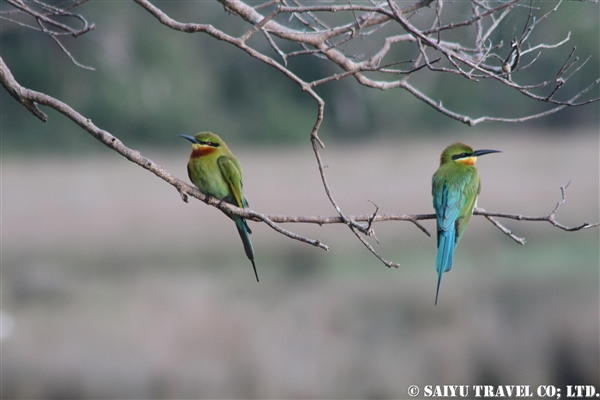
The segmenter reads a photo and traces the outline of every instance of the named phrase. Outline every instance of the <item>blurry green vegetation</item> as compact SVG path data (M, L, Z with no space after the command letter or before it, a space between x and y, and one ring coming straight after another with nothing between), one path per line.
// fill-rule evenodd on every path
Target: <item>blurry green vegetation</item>
M63 38L64 43L78 61L97 70L91 71L76 67L49 37L4 21L0 24L2 57L22 85L62 100L131 146L175 146L177 134L212 130L248 143L285 143L306 141L316 115L315 101L276 70L257 61L238 49L203 34L185 34L167 29L134 2L89 2L77 9L97 28L77 39ZM467 127L438 113L400 89L382 92L362 87L352 77L316 88L327 104L321 137L353 140L367 133L371 136L399 136L442 133ZM599 17L597 5L579 2L566 2L535 30L534 35L540 43L560 42L571 31L571 41L557 49L547 51L519 82L553 78L575 45L581 60L591 55L591 60L570 82L570 93L575 93L598 77ZM545 104L537 103L494 82L469 82L463 78L424 70L412 78L425 93L440 99L449 108L475 116L492 113L502 116L520 116L545 110ZM64 152L98 148L97 144L65 118L45 109L51 120L43 125L3 90L0 94L4 153L54 149ZM219 3L161 2L160 7L180 21L209 23L231 34L242 33L248 26L225 12ZM598 106L594 104L561 112L530 123L529 127L560 128L598 124ZM290 60L290 68L305 80L321 77L333 68L325 61L309 55ZM505 45L521 34L528 10L523 7L503 22L502 39ZM263 46L268 52L268 44L258 34L252 45ZM461 29L447 35L473 34L470 30ZM535 6L550 9L554 4L540 3ZM381 39L366 37L376 45ZM404 49L398 44L397 54ZM597 88L590 96L598 96Z

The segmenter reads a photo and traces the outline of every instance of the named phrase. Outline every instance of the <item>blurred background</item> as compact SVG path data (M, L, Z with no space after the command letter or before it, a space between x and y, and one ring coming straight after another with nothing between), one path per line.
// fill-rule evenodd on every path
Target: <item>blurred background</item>
M193 199L186 205L172 187L105 147L58 113L44 107L50 118L44 125L1 89L0 102L2 204L1 293L2 398L405 398L409 385L532 385L594 385L600 391L600 249L598 228L568 234L542 222L501 221L527 244L515 243L482 217L474 217L456 252L453 271L444 276L438 305L434 307L436 242L409 223L387 222L374 226L381 244L372 243L384 258L401 263L401 269L386 269L342 226L283 225L287 228L330 245L329 252L287 239L262 224L250 222L260 284L256 282L233 223L219 211ZM78 69L50 38L0 19L1 55L21 85L57 97L185 181L190 145L176 135L211 130L221 135L243 165L245 192L253 210L270 214L335 215L325 195L308 138L316 113L315 102L280 74L234 48L201 34L183 34L168 30L133 2L91 2L77 8L97 29L63 43L80 62L97 70ZM455 141L503 151L479 160L483 188L478 205L486 210L527 215L548 215L560 199L560 187L570 181L566 202L556 215L559 222L571 226L599 221L599 108L597 103L518 125L486 124L471 128L439 115L403 91L371 91L348 79L321 86L317 92L328 102L321 134L327 146L322 153L333 195L347 214L368 214L377 202L381 213L432 213L430 181L444 147ZM600 24L597 5L569 2L540 29L539 36L561 39L571 30L571 42L541 64L556 72L575 44L580 57L593 56L574 81L574 93L598 77ZM463 113L520 116L544 109L521 95L430 74L426 90ZM159 5L175 19L210 23L233 34L244 28L216 2L164 2ZM318 77L328 66L310 58L297 61L304 78ZM433 221L423 221L431 233L436 229Z

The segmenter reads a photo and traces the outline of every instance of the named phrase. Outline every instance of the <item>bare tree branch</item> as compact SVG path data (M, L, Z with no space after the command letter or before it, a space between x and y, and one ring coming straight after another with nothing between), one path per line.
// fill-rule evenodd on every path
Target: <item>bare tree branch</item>
M525 85L518 83L521 72L534 65L542 51L555 49L570 41L570 35L556 43L530 43L531 32L561 5L561 0L549 11L541 14L531 5L527 7L528 15L520 37L512 40L508 54L502 54L503 44L489 39L498 36L506 16L525 6L514 0L492 5L488 0L471 0L472 16L442 24L450 7L461 7L460 3L445 4L438 0L432 17L424 23L429 29L418 28L424 24L413 20L415 12L430 6L435 0L417 0L401 8L392 0L373 2L368 5L304 5L298 0L275 0L252 6L239 0L218 0L225 9L251 25L241 36L232 36L210 24L184 23L175 20L147 0L133 0L169 29L189 33L204 33L236 47L256 59L276 69L314 99L317 105L317 115L310 134L311 143L325 193L337 216L299 216L262 214L249 209L241 209L206 195L167 172L164 168L126 146L113 135L99 128L68 105L45 94L21 87L0 57L0 82L11 95L43 122L48 118L37 105L44 105L57 110L108 147L173 185L186 203L189 195L223 211L266 224L280 234L328 250L328 246L318 240L301 236L280 227L278 223L344 224L370 252L388 267L399 267L397 263L384 259L363 236L376 238L372 224L384 221L409 221L427 235L432 236L419 221L436 218L434 214L403 215L380 214L377 204L372 215L346 215L334 197L328 183L320 150L325 147L318 134L324 115L325 103L314 88L331 81L352 77L361 85L381 90L402 89L442 114L471 126L487 121L520 122L543 117L569 107L580 106L600 100L593 97L576 102L598 86L600 78L565 99L558 99L569 79L583 67L589 58L580 64L574 48L558 71L552 78ZM445 107L440 100L425 94L409 81L413 75L425 69L437 73L446 73L475 82L490 79L535 101L550 105L545 111L519 117L486 116L472 117ZM62 7L49 5L39 0L3 0L14 8L0 13L1 19L48 34L77 66L87 68L76 60L59 40L59 36L69 35L76 37L95 28L81 16L68 11L88 0L81 0ZM526 216L475 210L474 215L481 215L518 243L524 244L524 240L499 223L496 217L525 221L545 221L562 230L573 231L597 227L600 223L586 223L570 228L556 221L556 214L564 202L567 185L561 187L562 199L548 216ZM326 59L341 71L309 81L302 78L302 71L295 72L286 65L290 57L314 56ZM370 56L347 54L346 45L380 31L383 26L390 26L394 33L383 37L379 49L368 49ZM476 34L475 44L467 45L464 38L457 34L448 42L446 32L459 28L472 28ZM259 31L280 62L248 43ZM408 57L388 60L394 46L400 43L413 46L414 53ZM326 19L333 13L348 15L345 21L332 23ZM78 20L83 26L76 29L64 23L65 18ZM23 21L23 17L32 17L38 27ZM538 54L523 61L523 56L536 50ZM544 88L551 93L543 95L533 92ZM410 64L405 70L397 68L402 64ZM466 15L455 10L453 15Z
M171 185L178 191L185 202L191 196L223 211L255 221L263 221L277 232L294 239L328 250L329 248L319 240L306 238L279 227L276 223L306 223L322 225L342 223L349 226L352 231L367 248L389 267L398 267L399 264L382 259L368 242L361 237L359 232L369 236L374 236L373 223L387 221L408 221L413 223L427 235L432 235L417 221L435 219L435 214L378 214L378 205L374 213L362 215L345 215L334 200L323 172L321 176L331 201L337 208L339 216L299 216L262 214L249 209L241 209L203 193L172 175L163 167L144 156L138 151L129 148L113 135L95 125L89 120L66 104L48 95L27 89L18 84L4 61L0 57L0 82L7 91L36 116L45 122L48 117L37 108L38 104L47 106L66 116L102 143L134 163L148 170ZM488 212L480 208L474 210L474 215L481 215L487 218L505 233L523 245L524 240L515 236L506 228L493 219L493 217L511 219L521 221L545 221L560 229L571 232L597 227L600 223L586 223L573 227L569 227L556 221L556 213L566 200L567 184L561 187L561 199L548 216L527 216L495 212ZM318 157L320 169L325 170L318 150L319 140L315 139L312 144Z
M236 39L211 25L178 23L146 0L135 1L169 28L186 32L203 32L236 46L250 55L276 68L305 89L309 85L314 87L332 80L353 76L361 85L382 90L403 89L443 114L471 126L487 121L520 122L543 117L568 107L584 105L599 100L594 98L579 102L575 101L595 88L599 81L594 82L579 92L570 95L567 100L559 100L557 94L563 91L568 77L564 76L566 69L550 80L524 85L515 82L515 75L535 63L537 56L523 68L518 68L519 60L522 56L536 50L540 51L556 48L568 42L571 35L557 43L529 43L531 34L538 25L559 9L563 0L558 0L553 8L536 17L533 5L528 6L529 14L521 35L506 58L490 49L502 49L502 43L491 43L490 38L499 31L505 18L524 6L517 0L492 5L486 0L472 0L473 14L468 18L441 25L440 21L447 9L438 4L429 29L419 29L409 21L412 12L431 6L434 0L419 0L400 8L391 0L371 5L304 5L298 0L290 2L267 2L253 7L239 0L219 0L227 10L251 24L251 28ZM493 79L533 100L551 105L549 109L529 115L518 117L490 116L471 117L444 107L440 101L426 95L414 85L408 83L410 76L425 66L433 72L458 74L469 80ZM15 8L1 13L0 17L41 31L51 36L76 65L88 68L77 62L56 37L66 34L76 37L94 28L79 14L68 11L88 0L81 0L63 8L52 6L37 0L3 0ZM287 68L287 58L302 55L313 55L325 58L345 71L310 82L303 81L300 76ZM371 33L388 23L396 23L402 33L384 37L382 47L369 58L357 62L352 55L344 54L343 44ZM381 62L388 53L393 43L414 42L420 55L411 70L403 71L382 67ZM445 31L473 27L478 34L475 48L459 42L448 42L439 35ZM247 40L261 30L269 44L283 60L283 66L258 50L247 45ZM431 50L442 55L448 66L433 67L433 62L418 65L420 57L431 58L425 53ZM330 26L322 18L334 13L349 14L348 22ZM34 17L40 29L9 18L16 13ZM78 30L57 20L58 17L71 17L81 21L83 27ZM385 75L405 75L398 79L380 80L365 76L365 71ZM535 94L530 90L542 88L555 83L551 96ZM298 21L306 28L302 30L286 25L283 14ZM292 44L299 44L303 50L286 50L274 40L273 36L285 41L286 47ZM257 10L271 10L266 17ZM386 65L394 65L405 61L395 60ZM454 15L460 15L461 11L454 11ZM45 24L55 29L45 29Z
M600 226L600 222L592 223L585 222L574 227L569 227L556 221L556 215L559 209L566 201L566 190L570 184L571 180L565 185L560 187L561 191L561 199L550 213L545 216L525 216L517 214L510 214L494 212L488 212L481 208L475 209L473 215L482 215L489 219L493 217L512 219L520 221L529 221L548 222L555 227L568 232L572 232L596 227ZM513 236L509 235L519 243L525 244ZM502 231L508 234L508 230Z
M15 8L13 9L0 12L0 19L31 29L40 31L49 36L54 40L65 54L70 58L73 63L79 67L90 70L94 70L94 68L84 65L76 60L59 39L60 36L68 35L75 38L92 30L95 29L95 24L89 24L82 15L70 12L69 10L89 0L80 0L62 8L48 4L38 0L3 0ZM8 15L18 17L32 17L37 25L37 27L10 17ZM78 20L83 26L78 29L59 21L66 19L73 20Z
M288 231L278 226L270 219L249 209L240 209L201 192L196 188L189 185L170 174L164 167L141 155L139 151L133 150L124 145L121 141L110 133L94 125L91 120L86 118L68 105L46 94L24 88L17 83L4 61L0 57L0 82L19 102L27 107L32 113L45 122L48 118L37 108L37 104L49 106L70 119L102 143L134 163L148 170L177 189L183 200L187 202L188 194L208 204L230 213L243 216L249 219L262 221L278 232L294 239L328 250L328 247L317 240L306 238ZM38 115L42 113L43 119Z

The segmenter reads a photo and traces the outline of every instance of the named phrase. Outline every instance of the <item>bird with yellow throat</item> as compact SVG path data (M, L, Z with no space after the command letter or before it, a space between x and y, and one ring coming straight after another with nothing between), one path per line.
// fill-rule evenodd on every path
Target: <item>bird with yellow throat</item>
M469 145L462 143L454 143L446 148L441 154L439 167L432 177L432 185L433 205L436 213L438 250L436 261L436 269L438 276L435 304L437 304L442 275L451 270L455 248L464 233L477 201L481 188L480 177L475 165L477 157L487 154L501 152L497 150L473 150Z

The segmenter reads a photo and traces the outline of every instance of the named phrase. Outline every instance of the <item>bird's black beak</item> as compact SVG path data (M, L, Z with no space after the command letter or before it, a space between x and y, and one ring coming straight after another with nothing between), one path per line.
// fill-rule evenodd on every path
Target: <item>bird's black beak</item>
M188 135L181 134L177 136L179 136L184 138L195 144L197 144L199 143L197 139L192 136Z
M476 157L484 155L494 153L498 153L502 151L494 150L477 150L473 152L472 156ZM179 135L182 136L184 135Z

